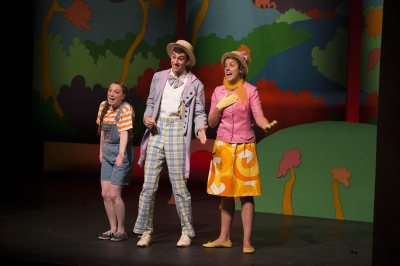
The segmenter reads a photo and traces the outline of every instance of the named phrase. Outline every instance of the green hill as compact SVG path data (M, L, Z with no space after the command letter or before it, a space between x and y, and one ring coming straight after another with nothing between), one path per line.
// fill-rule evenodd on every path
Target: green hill
M331 168L346 167L351 174L350 187L346 187L339 183L339 194L345 220L373 222L373 209L375 174L376 142L376 125L333 121L326 121L300 125L280 130L265 138L257 144L257 148L263 192L263 196L255 197L257 212L282 214L282 200L285 182L290 178L289 170L285 177L277 178L280 162L285 151L297 148L301 153L300 166L294 168L296 178L292 191L292 201L293 215L327 218L335 219L335 210L333 198Z

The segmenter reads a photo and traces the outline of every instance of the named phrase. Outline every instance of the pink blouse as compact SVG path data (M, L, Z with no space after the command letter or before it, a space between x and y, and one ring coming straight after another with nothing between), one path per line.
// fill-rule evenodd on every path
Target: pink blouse
M244 86L247 96L247 104L242 104L236 103L224 109L221 113L220 121L217 132L217 138L225 142L232 143L246 143L255 142L255 135L252 126L252 116L255 117L263 116L263 113L257 88L249 83L244 82ZM224 96L233 94L234 92L227 90L223 85L215 88L211 99L210 114L214 112L217 104Z

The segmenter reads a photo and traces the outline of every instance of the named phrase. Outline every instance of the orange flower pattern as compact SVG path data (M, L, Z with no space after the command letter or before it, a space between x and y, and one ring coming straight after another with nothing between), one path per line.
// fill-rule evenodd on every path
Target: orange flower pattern
M254 196L258 196L262 194L258 162L256 151L256 143L251 143L233 144L224 142L217 139L214 144L213 151L213 157L211 162L207 185L207 193L214 195L232 197Z

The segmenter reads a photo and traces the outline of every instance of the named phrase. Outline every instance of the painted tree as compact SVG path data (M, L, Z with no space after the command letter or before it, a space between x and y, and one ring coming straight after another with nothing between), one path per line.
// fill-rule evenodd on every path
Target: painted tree
M164 7L164 0L152 0L148 1L144 0L139 0L139 2L143 12L143 18L139 33L138 34L133 42L129 48L124 58L123 71L122 69L121 81L125 81L128 75L128 71L130 64L131 60L135 50L142 40L143 40L147 27L149 11L149 7L152 6L160 10Z
M350 187L350 183L349 180L351 177L351 172L350 172L344 167L337 167L339 168L334 168L330 170L330 174L331 174L333 180L332 185L333 196L334 200L335 214L335 218L338 220L344 220L344 216L341 202L340 197L338 183L342 183L346 188Z
M298 167L300 165L300 161L301 155L299 150L297 148L286 151L283 155L283 157L280 163L280 167L276 177L282 178L280 177L286 176L288 170L290 170L290 179L285 182L283 199L282 202L282 206L283 214L289 215L293 215L292 200L292 192L296 177L295 174L294 167Z
M192 34L192 38L191 42L193 46L194 47L195 47L197 40L199 31L202 23L204 19L208 9L208 0L203 0L202 5L194 21L193 25Z
M56 113L63 117L63 111L58 102L53 88L51 84L49 70L49 59L48 30L48 25L51 19L55 13L59 12L64 13L64 17L75 26L80 30L90 30L91 28L86 22L91 19L92 15L91 11L89 9L88 5L81 0L73 0L70 6L66 8L61 7L58 2L58 0L54 0L50 8L46 14L45 18L41 26L40 36L41 48L42 70L43 93L43 97L46 101L51 96L54 100L53 107Z

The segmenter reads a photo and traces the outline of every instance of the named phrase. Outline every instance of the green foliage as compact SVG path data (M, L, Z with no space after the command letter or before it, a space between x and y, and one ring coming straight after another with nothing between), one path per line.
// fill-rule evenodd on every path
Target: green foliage
M123 58L128 50L131 44L134 40L135 39L135 35L133 33L129 33L125 35L125 39L124 40L118 39L120 40L113 40L107 39L104 43L103 45L98 44L95 42L88 40L84 41L84 42L86 46L89 50L91 55L97 63L97 61L99 57L103 57L107 54L106 53L107 50L112 52L112 53L120 58Z
M72 80L79 75L85 77L85 84L88 89L96 87L95 85L100 85L105 88L113 81L120 78L122 74L123 60L127 49L133 40L134 36L125 39L124 41L106 42L105 47L96 45L90 42L82 42L76 37L68 48L63 47L60 35L55 35L49 34L49 49L48 53L49 59L49 72L51 84L56 96L58 95L61 88L66 85L70 86ZM83 132L70 126L67 115L61 118L54 112L53 105L54 99L50 98L46 101L39 97L43 89L43 73L42 54L40 41L36 40L34 44L34 53L33 90L35 94L33 98L34 104L34 121L39 120L40 124L35 130L37 135L46 140L73 141L77 142L84 141L90 141L89 137ZM160 60L157 56L164 58L168 58L165 48L167 44L173 40L170 36L157 41L154 47L150 47L143 42L135 51L128 72L128 76L125 82L129 88L137 86L138 77L144 73L145 69L158 69ZM139 143L144 130L140 122L135 137L135 144ZM137 103L134 107L138 108L138 119L142 115L144 107ZM105 48L108 45L111 49ZM89 102L93 99L86 99Z
M168 59L169 61L169 56L166 51L166 48L167 44L175 41L175 37L170 35L168 35L161 39L158 39L154 46L149 46L147 47L148 51L151 51L155 56L161 60L162 59Z
M281 23L269 25L264 25L253 30L242 42L251 48L252 60L249 64L249 71L248 80L250 80L257 75L266 64L269 58L285 50L295 46L311 38L311 34L302 28L293 29L287 23ZM274 41L271 41L272 37Z
M119 79L122 73L123 65L123 59L118 58L109 51L106 51L106 56L98 58L97 67L97 72L95 76L85 76L89 84L93 84L98 83L107 86L115 79ZM159 64L159 60L156 58L149 52L146 57L139 53L134 53L133 60L129 68L129 73L125 83L129 87L134 87L137 83L137 78L142 75L145 69L150 68L157 68ZM111 76L110 73L114 73ZM114 66L113 68L109 66ZM93 79L96 78L96 80Z
M58 68L57 73L51 70L51 78L54 89L59 89L62 85L67 84L71 81L73 77L79 74L84 75L88 84L92 84L91 76L89 73L97 73L96 65L94 64L94 60L91 56L88 49L85 46L79 39L75 37L72 42L68 49L68 56L60 59L63 60L63 64L61 66L63 69ZM53 61L57 58L50 57L52 60L50 65L50 69L53 70L55 69L51 67L57 62ZM63 83L57 83L55 79L61 78L64 77L65 79ZM62 72L58 72L59 69ZM90 75L85 74L87 73Z
M369 93L374 92L379 92L379 87L380 67L380 63L378 63L376 67L372 70L368 71L367 69L363 67L361 71L361 90L364 91L369 94Z
M132 33L127 33L124 40L115 40L115 41L107 39L102 46L92 41L88 40L84 41L84 43L89 50L92 56L96 62L100 56L105 56L107 50L111 51L111 53L121 58L124 58L129 48L135 40L136 35ZM167 44L173 41L173 36L168 35L163 38L158 39L154 46L150 46L144 41L140 42L140 43L135 50L135 54L140 53L146 55L150 53L159 59L167 59L168 57L165 48Z
M337 82L347 88L347 52L348 32L344 29L339 29L336 34L334 40L327 45L325 49L322 49L318 47L313 48L312 51L313 64L317 67L318 71L327 78ZM363 33L362 37L361 58L361 90L365 91L368 94L375 91L379 91L380 62L378 62L375 68L369 71L367 67L368 66L369 54L373 49L381 47L381 37L370 37L367 33Z
M375 92L379 92L379 88L380 66L380 62L378 62L373 70L368 70L369 53L373 50L381 47L381 36L373 37L364 32L363 32L362 36L361 59L361 89L367 93Z
M202 37L197 40L196 48L196 66L203 67L207 63L214 64L220 61L222 54L226 52L236 50L240 46L240 42L235 41L230 35L224 39L217 37L216 34L212 34L206 37Z
M64 76L69 76L69 73L65 73L69 70L66 65L66 59L67 55L61 42L61 36L57 35L49 34L48 37L48 45L49 49L48 54L49 62L48 60L50 81L51 85L55 92L55 95L57 95L61 86L65 84L69 84L71 79L66 80ZM41 60L43 60L42 52L40 49L39 53L41 56ZM37 66L43 70L43 65ZM39 77L42 79L42 76ZM81 60L84 61L85 59Z
M311 19L309 16L293 8L290 8L285 12L279 15L276 21L276 23L284 22L288 24L291 24L298 21L302 21Z
M236 41L230 36L225 39L218 38L215 34L200 38L197 43L196 53L197 65L201 67L205 64L208 63L214 64L219 61L223 53L234 50L240 47L241 44L244 44L250 48L252 61L249 64L249 74L248 79L251 80L265 66L268 59L274 55L279 53L304 41L311 37L310 33L301 28L295 29L291 28L287 23L275 23L271 25L264 25L255 29L246 37L238 41ZM273 37L273 42L270 41Z
M110 50L106 50L104 56L99 56L96 64L93 64L93 66L96 70L95 74L92 72L88 73L80 74L85 77L87 84L93 84L98 83L103 85L103 87L107 87L113 80L117 80L121 77L123 66L123 59L122 59L109 51Z
M98 52L96 61L93 57L87 46L76 37L68 49L68 55L64 50L62 45L60 36L54 36L49 34L49 60L50 76L51 84L57 96L62 85L69 85L71 81L76 75L80 75L84 76L88 87L92 87L96 84L100 84L105 87L111 82L121 77L123 66L123 58L116 55L109 50L105 50L103 54ZM136 86L137 78L148 68L156 69L159 65L159 59L155 57L153 53L149 52L143 54L139 52L135 52L130 65L128 73L128 77L125 83L130 87ZM34 75L34 88L42 88L42 72L41 59L34 62L40 64L35 68ZM39 45L34 48L37 49L35 53L40 55Z
M324 50L319 47L314 47L311 52L312 56L312 63L318 70L323 76L340 84L345 87L347 87L347 39L348 34L346 29L340 28L337 31L333 41L328 43Z

